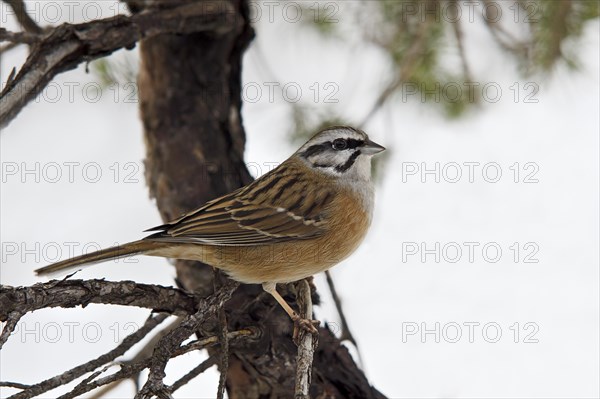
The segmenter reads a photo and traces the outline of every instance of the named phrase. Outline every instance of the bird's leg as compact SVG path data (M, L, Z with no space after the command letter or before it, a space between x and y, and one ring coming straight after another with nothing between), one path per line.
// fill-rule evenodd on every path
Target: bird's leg
M262 284L263 290L273 296L274 298L282 307L290 317L293 320L297 319L300 317L283 298L276 290L276 283L271 282Z
M268 293L273 296L276 301L277 301L290 317L294 323L295 326L294 337L298 336L297 329L300 328L312 334L318 334L318 330L315 328L321 323L317 320L311 320L303 318L296 312L290 306L281 295L277 292L276 287L276 283L270 282L262 284L263 289Z

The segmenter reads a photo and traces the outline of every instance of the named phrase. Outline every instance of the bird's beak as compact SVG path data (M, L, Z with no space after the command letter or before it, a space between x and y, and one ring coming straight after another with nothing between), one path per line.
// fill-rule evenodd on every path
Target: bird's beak
M367 140L361 150L362 153L368 155L373 155L381 152L385 150L385 147L382 146L370 140Z

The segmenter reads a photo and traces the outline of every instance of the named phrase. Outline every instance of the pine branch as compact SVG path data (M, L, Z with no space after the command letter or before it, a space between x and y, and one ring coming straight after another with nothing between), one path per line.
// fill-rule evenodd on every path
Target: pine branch
M58 74L76 68L80 63L106 56L121 48L132 49L140 39L166 33L179 34L188 34L198 32L212 32L219 35L229 32L236 22L232 6L229 2L194 2L169 9L152 10L129 16L120 15L110 18L79 24L63 24L49 31L39 43L35 44L29 56L16 77L7 84L0 94L0 128L7 126L29 101L42 91L52 78Z
M197 311L197 297L187 293L180 289L155 285L139 284L132 281L113 282L102 280L53 280L27 287L0 286L0 321L8 321L11 313L24 314L41 309L54 307L71 308L79 306L84 307L91 303L96 303L131 306L146 308L159 312L167 312L174 315L185 315L192 314Z

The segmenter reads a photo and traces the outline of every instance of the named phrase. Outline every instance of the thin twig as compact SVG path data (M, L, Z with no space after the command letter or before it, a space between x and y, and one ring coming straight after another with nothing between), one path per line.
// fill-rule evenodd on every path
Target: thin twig
M2 0L6 3L12 8L15 14L16 19L26 32L37 34L41 34L43 30L28 14L23 0Z
M329 287L329 291L331 291L331 297L333 298L333 302L340 318L340 322L342 323L342 331L340 335L340 341L349 340L356 349L356 353L358 354L358 361L359 365L363 365L362 357L358 343L352 334L350 327L342 306L342 300L338 294L330 272L327 269L325 272L325 276L327 279L327 284Z
M150 359L145 359L147 360L138 363L132 364L123 363L120 370L110 375L91 382L84 386L79 386L67 393L56 399L73 399L79 397L83 394L92 390L130 377L137 374L141 371L149 366Z
M196 313L185 318L180 325L160 340L154 351L151 360L150 373L146 382L142 389L136 396L136 398L149 398L153 396L168 397L168 391L164 384L163 380L165 376L165 368L167 363L182 342L196 332L202 323L206 320L209 315L216 315L219 310L230 297L240 284L232 280L228 280L217 292L205 299L201 300Z
M13 67L7 78L6 83L6 85L8 85L13 81L16 74L16 67Z
M3 46L0 46L0 60L2 55L3 54L19 46L22 43L9 43ZM0 90L1 92L1 87Z
M456 40L459 53L463 70L464 80L468 82L472 82L473 81L464 46L464 38L463 31L461 25L461 18L457 18L451 22ZM460 9L460 5L456 4L456 9ZM457 3L457 0L451 0L452 3Z
M120 363L121 369L110 375L90 382L84 386L80 386L68 393L57 399L72 399L80 396L85 393L95 389L124 379L131 378L152 365L152 358L147 358L135 363L127 362ZM172 353L170 358L174 358L196 350L201 350L219 343L219 336L212 336L207 338L193 342L178 348ZM228 339L236 343L241 339L245 340L258 338L259 334L257 330L250 328L229 332ZM164 392L170 392L166 386Z
M219 311L219 337L221 345L220 368L220 375L217 394L217 399L224 399L225 386L229 364L228 365L229 353L228 330L227 325L227 321L225 311L223 307Z
M89 372L93 371L127 352L131 347L141 340L153 329L169 316L166 314L159 314L154 316L152 315L148 318L142 327L125 338L117 347L93 360L78 366L61 374L31 386L25 390L10 397L12 399L26 399L34 397L55 388L68 383Z
M200 339L189 343L174 350L171 357L176 357L182 355L191 351L205 349L206 347L214 345L220 343L220 336L211 336L206 338ZM228 340L232 340L242 338L254 339L259 336L259 332L254 328L246 328L230 332L226 335Z
M108 394L117 387L123 382L126 380L124 379L116 381L115 381L111 383L107 384L94 392L93 393L89 398L90 399L100 399L108 398L112 397ZM133 376L129 378L134 378Z
M299 337L295 389L295 399L308 399L311 380L313 359L315 350L318 343L318 338L309 332L301 329ZM312 320L313 315L312 310L312 303L310 285L305 279L298 282L297 289L297 302L300 309L300 316L305 319Z
M422 56L423 52L423 48L426 44L427 35L431 34L430 29L431 25L436 21L430 14L425 21L419 24L419 28L415 38L410 47L403 56L401 63L397 66L398 72L396 76L379 95L374 104L364 118L357 127L363 127L381 108L387 101L392 94L404 83L409 79Z
M227 334L228 332L227 319L224 307L221 307L218 312L218 318L219 336L221 347L219 365L220 376L217 391L217 399L223 399L224 396L225 386L229 364L228 365L229 355L229 344ZM213 271L213 289L215 293L217 291L221 281L221 273L216 267Z
M362 363L362 357L356 340L350 330L342 305L341 300L338 294L336 289L331 275L329 271L325 271L328 286L330 290L337 311L340 318L341 326L341 330L340 341L348 340L353 344L357 351L359 359L359 363Z
M135 363L150 358L153 352L155 347L161 339L180 324L183 319L183 316L177 316L170 324L165 326L146 343L142 349L140 349L136 355L127 362L129 363ZM140 373L137 374L131 376L136 388L136 393L140 390Z
M6 41L9 42L21 44L34 44L42 40L43 36L41 34L26 32L13 32L9 31L4 28L0 28L0 42Z
M506 51L510 52L517 55L526 56L530 51L531 43L521 41L515 37L512 33L507 30L497 21L492 20L487 14L490 9L498 7L491 0L483 0L484 6L485 6L481 15L487 27L497 43Z
M94 372L84 379L78 384L75 386L74 390L77 390L93 381L94 379L102 374L106 371L111 367L115 365L111 363L106 365L101 369Z
M8 314L6 324L2 330L2 332L0 335L0 350L4 344L8 339L11 334L14 330L18 322L24 314L24 312L18 311L13 311Z
M31 386L29 385L14 382L6 381L0 381L0 385L1 387L5 387L21 389L27 389Z
M217 363L217 356L212 355L203 362L187 373L168 388L170 392L174 392L191 381L193 379Z
M336 307L336 309L340 318L341 326L341 330L340 341L349 340L353 345L357 347L357 344L349 328L345 314L343 311L341 300L338 294L331 275L329 271L326 271L326 280Z

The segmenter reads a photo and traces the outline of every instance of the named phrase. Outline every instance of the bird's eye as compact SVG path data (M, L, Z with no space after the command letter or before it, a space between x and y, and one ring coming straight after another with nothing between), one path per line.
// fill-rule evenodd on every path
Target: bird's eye
M335 139L332 144L332 148L339 151L341 150L345 150L347 148L348 144L346 140L344 139Z

